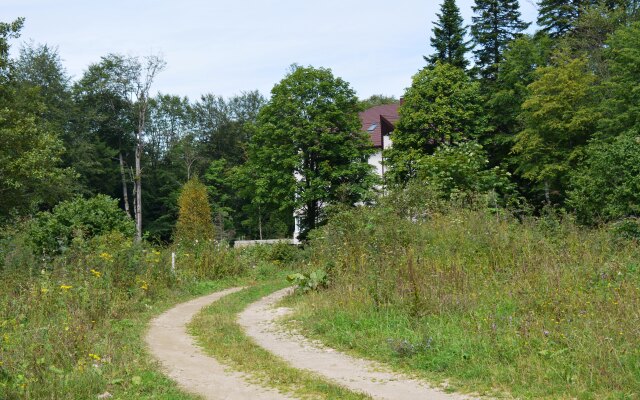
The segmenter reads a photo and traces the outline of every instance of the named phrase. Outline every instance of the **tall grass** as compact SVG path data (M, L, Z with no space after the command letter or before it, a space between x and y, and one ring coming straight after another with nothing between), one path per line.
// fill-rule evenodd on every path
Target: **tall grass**
M147 319L171 303L190 295L212 290L231 283L220 279L242 276L259 276L265 268L262 259L279 259L273 250L252 250L239 252L214 242L196 243L192 246L161 248L145 243L137 244L117 233L87 239L77 238L62 254L51 257L43 255L33 248L23 230L6 230L0 242L0 399L41 399L45 398L88 399L107 392L118 398L156 398L160 396L178 399L191 397L182 393L156 370L145 351L141 338ZM171 252L176 252L175 271L171 267Z
M311 333L324 337L332 344L400 365L440 380L449 378L468 390L505 391L523 397L634 398L640 391L640 248L637 242L618 240L606 228L590 230L579 227L568 217L515 218L479 208L437 204L425 198L415 202L395 198L372 209L362 208L337 215L312 241L312 268L328 269L332 284L330 290L302 299L298 318Z

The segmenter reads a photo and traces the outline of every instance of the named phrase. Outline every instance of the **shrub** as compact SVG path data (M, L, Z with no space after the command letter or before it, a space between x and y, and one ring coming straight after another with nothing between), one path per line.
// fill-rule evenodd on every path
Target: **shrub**
M89 238L114 231L119 232L131 238L135 232L135 222L130 218L119 208L117 200L105 195L98 195L90 199L78 198L60 203L50 212L40 212L29 227L29 233L37 250L47 253L60 253L67 249L73 238Z
M209 241L215 238L214 226L212 221L211 210L207 196L207 187L199 181L195 176L184 185L178 199L179 214L174 238L177 243L194 243L197 241Z

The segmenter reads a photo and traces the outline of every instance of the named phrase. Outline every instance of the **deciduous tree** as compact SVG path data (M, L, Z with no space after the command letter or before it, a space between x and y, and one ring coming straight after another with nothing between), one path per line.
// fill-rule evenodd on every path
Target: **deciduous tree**
M300 210L303 234L316 227L324 221L326 206L338 203L354 204L364 199L374 182L372 171L366 160L372 149L368 137L361 129L358 113L357 99L353 90L345 80L334 77L330 69L293 66L291 72L271 90L271 100L261 110L258 119L258 128L252 139L249 151L250 163L259 182L263 182L271 200L280 204L282 208L293 207Z
M449 64L437 62L433 68L426 68L414 75L411 87L405 92L404 101L399 111L400 119L392 136L393 148L388 151L389 172L392 179L403 181L415 175L416 162L423 156L431 154L440 144L452 144L478 137L483 133L486 127L486 122L482 112L479 84L471 81L468 75L461 69Z

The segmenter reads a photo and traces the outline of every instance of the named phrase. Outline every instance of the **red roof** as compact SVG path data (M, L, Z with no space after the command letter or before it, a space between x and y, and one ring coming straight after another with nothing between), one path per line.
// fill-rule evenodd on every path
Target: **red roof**
M388 134L394 130L395 125L399 118L398 110L400 105L398 102L394 104L390 104L375 106L359 113L359 115L362 125L362 130L368 133L374 147L379 148L383 148L383 142L382 137Z

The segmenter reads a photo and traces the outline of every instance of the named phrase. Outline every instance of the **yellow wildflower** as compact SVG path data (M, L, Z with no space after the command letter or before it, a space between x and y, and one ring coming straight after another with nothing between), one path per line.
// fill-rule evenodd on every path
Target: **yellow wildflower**
M91 269L90 271L95 277L100 278L101 276L101 272L98 271L94 269Z
M101 359L99 355L93 353L89 353L89 357L96 361L100 361Z
M140 286L143 290L147 291L149 287L147 282L143 280L141 282L141 286Z
M104 252L100 254L99 257L108 262L109 262L113 261L113 256L110 254L106 252Z
M73 287L70 285L60 285L60 289L64 290L62 291L67 291Z

